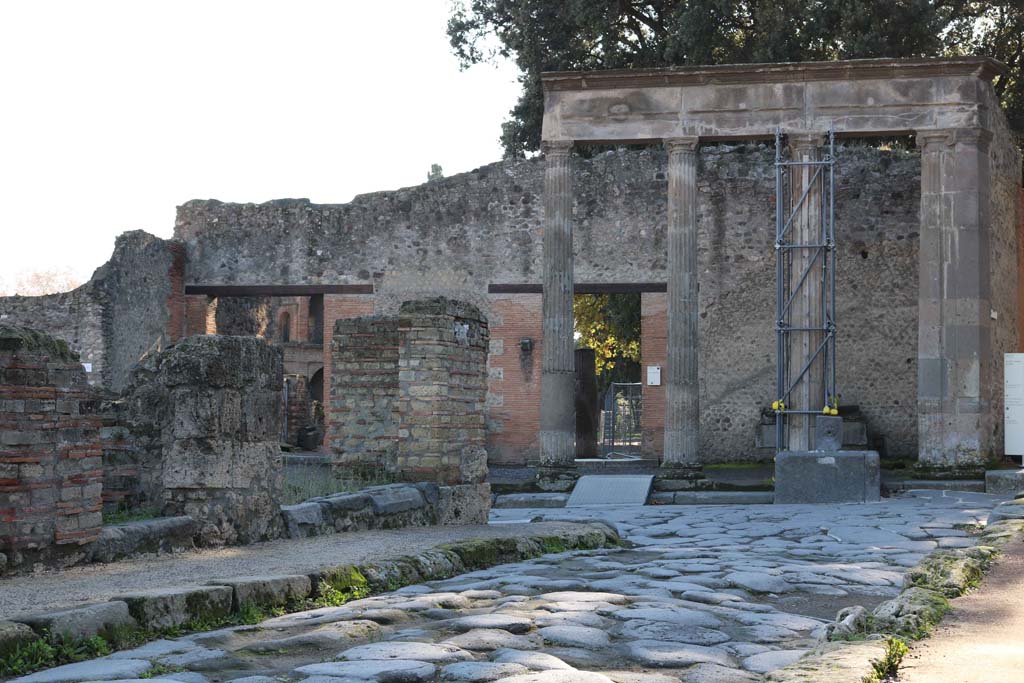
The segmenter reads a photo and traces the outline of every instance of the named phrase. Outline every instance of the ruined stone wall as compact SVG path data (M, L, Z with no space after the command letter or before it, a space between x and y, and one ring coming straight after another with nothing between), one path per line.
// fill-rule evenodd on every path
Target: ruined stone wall
M310 406L307 377L300 375L290 375L284 377L284 384L283 399L285 403L283 412L284 418L284 424L282 428L282 442L297 446L302 432L311 422Z
M212 284L374 283L374 311L393 314L402 300L440 294L474 303L489 317L504 305L486 294L489 283L539 283L541 278L542 190L543 160L501 162L422 186L362 196L345 205L313 205L304 200L242 205L192 201L179 208L175 235L187 245L189 282ZM920 158L917 152L848 146L840 148L837 184L839 358L841 402L861 405L874 433L884 435L889 455L916 456L917 259L920 194ZM701 449L710 460L731 461L763 457L753 446L760 407L770 404L774 387L774 250L774 151L765 145L707 146L701 149L698 188L702 421L707 427ZM575 273L577 282L665 282L666 156L659 150L606 152L589 159L574 158ZM494 411L492 426L508 420L513 411ZM529 455L525 446L516 442L503 453ZM511 394L511 378L504 380L503 393Z
M64 342L27 328L1 324L0 329L0 561L0 568L25 569L38 562L64 567L83 558L87 546L98 538L101 526L101 452L99 437L98 399L90 387L78 358Z
M133 370L126 396L129 428L143 452L143 466L155 473L148 498L156 502L164 515L189 515L197 522L199 541L207 545L249 543L276 537L280 534L279 500L283 483L279 442L282 377L281 351L254 337L210 336L191 336L165 351L149 356Z
M82 363L87 364L86 374L90 384L101 384L105 365L105 348L103 334L103 307L101 299L91 284L86 284L72 291L41 296L20 296L0 297L0 324L25 326L44 331L50 335L67 342L70 348L78 353Z
M119 392L126 385L130 367L149 351L163 348L183 335L186 324L185 301L183 291L184 253L179 243L158 238L142 231L131 231L118 236L111 260L97 269L88 283L71 292L37 297L0 297L0 321L32 327L63 340L90 366L89 381Z

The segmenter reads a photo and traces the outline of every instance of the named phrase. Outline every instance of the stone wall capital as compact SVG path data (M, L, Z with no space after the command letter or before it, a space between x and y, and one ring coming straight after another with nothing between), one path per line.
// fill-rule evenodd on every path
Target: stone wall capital
M957 145L973 146L981 150L986 150L993 137L993 132L982 128L966 128L926 129L916 131L916 144L924 153L940 151L943 147L953 147Z
M663 142L666 149L670 154L682 152L695 153L699 146L699 136L680 136L682 137L665 138Z
M546 156L568 156L571 152L574 142L571 140L546 140L541 142L541 152Z
M790 148L795 151L802 150L815 150L823 144L825 140L824 134L820 132L799 131L799 132L788 133L786 137Z

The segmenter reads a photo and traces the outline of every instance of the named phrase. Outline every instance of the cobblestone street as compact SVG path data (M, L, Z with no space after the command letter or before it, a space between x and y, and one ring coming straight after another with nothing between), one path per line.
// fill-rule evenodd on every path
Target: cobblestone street
M984 522L997 497L971 493L916 492L878 504L829 506L663 506L494 511L492 522L532 519L600 519L616 526L632 548L556 554L415 586L335 607L291 614L261 623L155 642L99 660L66 666L17 679L21 683L134 679L148 672L174 670L148 678L156 681L265 683L302 680L309 683L451 681L668 683L672 681L729 683L764 680L764 674L793 662L817 644L839 609L853 605L874 606L900 592L904 572L933 549L972 546L971 528Z

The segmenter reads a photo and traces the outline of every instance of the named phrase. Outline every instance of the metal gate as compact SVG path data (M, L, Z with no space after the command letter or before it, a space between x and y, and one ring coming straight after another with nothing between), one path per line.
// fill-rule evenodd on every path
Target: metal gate
M834 184L835 153L834 133L831 129L824 137L820 159L792 159L785 134L776 132L776 231L774 247L776 252L776 307L777 377L776 398L772 405L776 418L776 450L786 450L788 441L789 416L802 415L837 414L836 370ZM790 408L792 391L811 373L812 368L822 376L820 403L814 404L819 396L811 396L812 404L799 409ZM793 302L802 295L813 306L820 306L820 326L793 321ZM792 358L793 343L798 337L811 342L804 346L811 352L805 357ZM793 228L798 215L805 226L812 226L802 237ZM797 172L800 179L808 178L796 195L793 178ZM820 262L820 272L811 275Z
M642 383L612 383L605 393L601 413L601 455L606 458L640 457L641 449Z

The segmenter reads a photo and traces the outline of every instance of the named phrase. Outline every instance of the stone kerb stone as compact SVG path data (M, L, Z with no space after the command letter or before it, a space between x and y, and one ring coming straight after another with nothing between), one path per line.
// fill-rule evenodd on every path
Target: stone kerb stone
M280 535L279 499L283 483L279 442L282 365L281 351L254 337L212 336L191 337L164 351L144 360L133 372L127 393L131 428L146 452L147 466L159 471L149 497L160 505L164 515L188 515L198 523L197 540L204 545L251 543Z
M0 567L17 570L38 562L61 566L75 563L87 553L87 546L100 535L102 481L99 400L89 387L83 367L65 342L25 327L0 325L0 560Z

